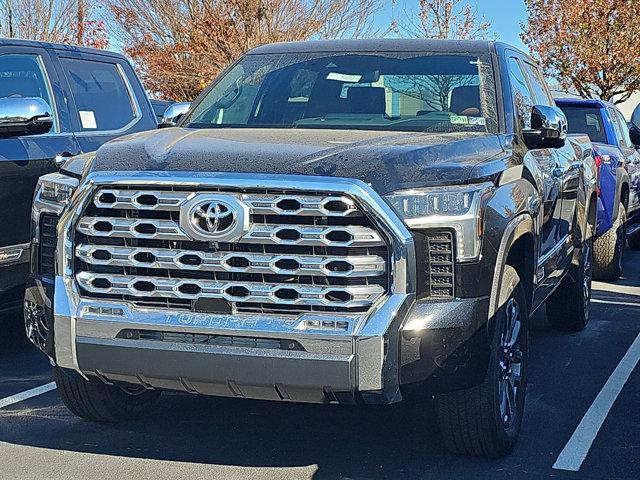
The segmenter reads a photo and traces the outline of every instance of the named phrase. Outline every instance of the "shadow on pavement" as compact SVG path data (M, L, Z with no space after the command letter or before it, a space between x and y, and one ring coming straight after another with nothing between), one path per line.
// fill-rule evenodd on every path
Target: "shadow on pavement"
M26 337L24 330L24 323L22 315L22 309L17 307L8 309L0 309L0 362L4 356L23 350L30 345Z

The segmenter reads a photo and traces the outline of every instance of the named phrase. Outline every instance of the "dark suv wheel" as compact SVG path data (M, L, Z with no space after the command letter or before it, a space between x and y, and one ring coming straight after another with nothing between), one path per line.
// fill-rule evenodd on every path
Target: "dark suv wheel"
M54 378L60 395L67 408L76 415L91 421L110 423L134 419L148 412L153 406L160 395L159 391L133 387L129 389L114 385L108 385L96 378L90 378L88 381L78 375L71 375L58 367L54 367Z
M507 266L504 273L493 330L489 363L484 380L480 385L468 389L436 395L435 408L440 431L448 448L462 454L493 458L502 456L509 452L517 440L522 420L526 390L526 372L528 352L528 308L525 293L517 273L512 267Z
M592 245L593 241L589 239L582 244L579 264L566 275L561 284L546 302L547 321L555 329L563 331L579 331L585 328L589 321L592 276L593 272L592 263Z

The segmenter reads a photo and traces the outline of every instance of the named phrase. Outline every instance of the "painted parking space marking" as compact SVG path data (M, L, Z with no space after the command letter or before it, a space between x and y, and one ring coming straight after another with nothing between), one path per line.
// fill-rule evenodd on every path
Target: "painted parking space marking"
M636 338L595 399L559 456L553 466L554 469L578 472L611 408L640 359L640 333Z
M627 295L640 296L640 287L621 285L613 283L612 284L596 281L592 281L592 289L596 291L603 291L612 293L623 294Z
M10 406L23 401L46 393L56 389L55 381L47 384L31 389L25 391L2 399L0 399L0 409Z
M640 301L639 303L627 302L614 301L610 300L594 299L592 297L591 302L594 303L607 304L612 305L619 306L640 307Z

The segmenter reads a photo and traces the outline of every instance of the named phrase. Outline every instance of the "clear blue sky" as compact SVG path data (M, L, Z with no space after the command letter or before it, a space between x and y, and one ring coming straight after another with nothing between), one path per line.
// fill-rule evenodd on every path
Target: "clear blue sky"
M526 11L524 0L462 0L461 4L468 2L481 18L482 17L491 24L491 31L496 34L497 39L509 43L522 49L528 51L521 41L519 35L521 31L520 22L526 22ZM397 0L395 10L396 17L402 18L404 11L417 14L419 0ZM379 13L377 21L379 27L383 29L388 27L392 19L392 0L383 0L385 4L383 11Z

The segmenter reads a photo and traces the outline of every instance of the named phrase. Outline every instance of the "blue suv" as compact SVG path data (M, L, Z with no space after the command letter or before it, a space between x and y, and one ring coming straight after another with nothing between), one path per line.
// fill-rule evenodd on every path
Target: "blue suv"
M624 248L628 238L629 247L640 250L640 155L634 146L626 120L618 108L612 103L596 99L557 98L556 103L566 114L570 134L587 134L592 142L599 174L598 197L598 217L596 237L593 255L595 277L602 280L614 280L622 276L622 271Z

